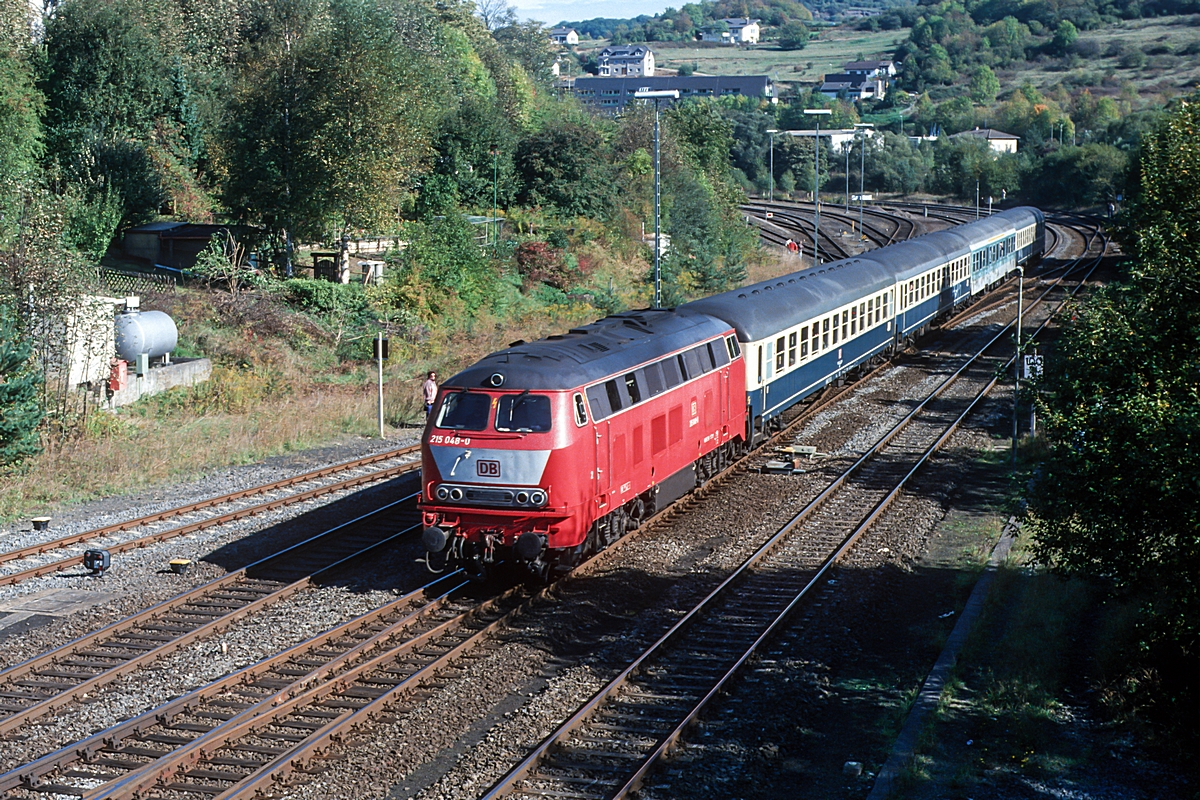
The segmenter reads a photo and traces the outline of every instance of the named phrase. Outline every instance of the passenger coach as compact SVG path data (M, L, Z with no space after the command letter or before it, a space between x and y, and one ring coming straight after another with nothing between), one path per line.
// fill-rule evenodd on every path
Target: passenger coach
M997 284L1019 266L1041 258L1044 247L1044 216L1037 208L1019 207L976 221L803 271L681 305L680 312L709 314L733 326L746 360L747 439L756 444L788 408L860 364L902 345L906 339L920 335L930 322Z

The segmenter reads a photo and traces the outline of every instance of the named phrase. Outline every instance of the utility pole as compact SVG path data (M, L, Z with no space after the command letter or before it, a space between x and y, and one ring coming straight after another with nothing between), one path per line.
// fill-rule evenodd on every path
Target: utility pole
M1021 342L1023 303L1023 267L1018 266L1019 280L1018 303L1018 313L1015 324L1014 388L1013 428L1012 437L1012 460L1015 467L1017 457L1018 427L1019 387L1021 360Z
M494 158L494 174L493 183L494 195L492 225L493 231L493 237L494 253L498 255L498 235L499 231L497 218L498 212L498 147L493 146L490 151Z
M678 90L663 90L659 91L636 91L633 96L638 99L653 99L655 104L654 133L654 203L655 225L654 256L654 301L652 306L656 309L661 308L661 278L660 259L661 255L660 226L660 102L664 99L678 100L680 94Z
M866 129L875 127L870 123L855 123L854 128L864 134L864 138L860 143L860 184L859 207L859 229L860 237L865 238L863 234L863 203L865 172L865 157Z
M378 373L378 427L380 439L384 438L383 384L383 371L384 343L383 332L379 331L377 335L375 346L377 359Z
M814 209L814 225L813 264L814 268L819 266L818 252L819 248L819 223L820 211L819 188L819 155L820 117L832 115L830 109L804 109L803 114L816 117L816 129L814 139L814 185L813 189Z
M770 170L769 175L769 201L773 203L773 177L774 173L773 162L773 139L775 134L779 132L779 129L766 129L770 139L770 149L769 166Z

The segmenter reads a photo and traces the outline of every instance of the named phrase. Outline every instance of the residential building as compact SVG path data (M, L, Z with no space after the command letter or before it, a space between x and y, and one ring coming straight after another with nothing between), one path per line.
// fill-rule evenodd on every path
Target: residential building
M634 100L634 93L640 90L679 90L681 99L701 97L746 96L766 99L773 103L777 102L777 93L772 81L767 75L754 76L695 76L623 77L584 76L574 80L574 93L584 102L608 112L616 113Z
M557 44L568 46L579 45L579 36L577 31L572 28L561 27L550 30L550 38Z
M840 153L848 146L852 145L857 139L866 136L880 141L882 135L879 131L868 129L826 129L822 128L820 132L821 139L828 141L833 150ZM779 132L776 136L790 136L798 138L813 138L817 135L815 130L787 130Z
M843 96L852 101L858 101L866 99L881 99L886 95L887 87L887 79L879 76L860 74L843 73L825 76L820 88L820 93L826 97L835 98Z
M861 61L847 62L843 68L844 72L851 75L859 75L871 77L879 77L885 80L895 77L897 73L895 61Z
M998 153L1017 153L1018 143L1020 137L990 128L976 129L953 134L950 138L956 138L972 136L983 138L992 150Z
M645 45L606 46L598 55L599 75L603 77L622 77L653 76L655 71L654 53Z
M726 18L721 20L724 26L707 26L702 28L700 36L701 41L733 45L746 44L755 44L759 43L760 29L759 24L760 20L747 18Z

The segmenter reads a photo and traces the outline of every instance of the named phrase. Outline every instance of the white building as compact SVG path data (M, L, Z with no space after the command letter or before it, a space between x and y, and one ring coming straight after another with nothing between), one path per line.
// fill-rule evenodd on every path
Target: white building
M721 20L726 29L722 30L709 26L701 29L701 40L707 42L715 42L732 45L747 44L758 44L760 35L759 20L747 18L726 18Z
M955 138L971 136L983 138L992 150L998 153L1016 153L1020 137L990 128L976 129L953 134L951 138Z
M828 141L833 149L839 152L852 143L856 141L856 137L868 137L875 139L880 137L881 133L872 129L824 129L820 131L821 138ZM813 138L816 134L816 130L789 130L780 132L779 136L786 135L801 138Z
M579 36L576 30L572 28L559 27L561 28L555 28L550 31L550 38L557 44L568 46L579 45Z
M830 98L835 98L842 96L851 101L858 101L866 99L881 99L886 95L887 87L887 78L872 75L844 73L825 76L819 91L823 95Z
M598 55L599 77L624 77L653 76L655 72L655 62L653 53L646 45L607 46Z
M872 77L880 77L886 80L894 77L897 73L895 61L861 61L847 62L842 69L848 74Z

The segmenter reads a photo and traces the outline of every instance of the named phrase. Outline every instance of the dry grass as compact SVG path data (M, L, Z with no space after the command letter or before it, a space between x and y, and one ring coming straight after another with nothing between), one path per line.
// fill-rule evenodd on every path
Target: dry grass
M374 386L317 390L306 396L265 400L250 411L202 415L168 414L166 419L138 419L123 415L105 421L105 430L52 447L28 463L23 473L0 480L0 519L22 518L63 505L144 490L153 486L194 477L207 471L327 443L348 435L371 435L375 428L376 412Z

